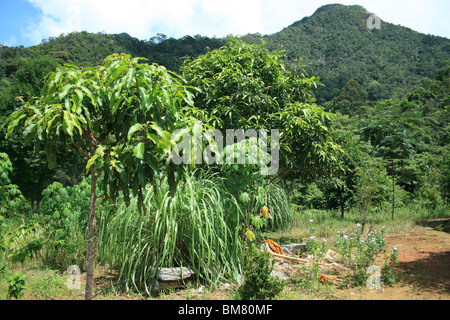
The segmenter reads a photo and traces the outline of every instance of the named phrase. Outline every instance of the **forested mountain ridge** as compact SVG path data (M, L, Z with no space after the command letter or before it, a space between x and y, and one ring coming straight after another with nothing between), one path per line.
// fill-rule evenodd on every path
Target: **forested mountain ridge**
M293 69L303 67L309 75L319 77L324 86L320 88L317 96L319 103L330 101L337 96L348 81L354 79L367 91L369 100L374 101L389 98L393 96L400 97L415 86L425 77L434 79L437 71L444 66L445 61L450 60L450 39L418 33L410 29L382 21L379 29L368 29L367 19L372 15L361 6L327 5L320 8L310 17L306 17L271 35L249 34L241 37L245 42L256 43L264 41L270 50L284 50L288 68ZM45 56L50 58L61 64L70 63L85 67L100 64L107 55L116 52L122 52L149 59L150 63L158 63L173 71L178 71L182 62L181 58L186 56L195 57L209 50L218 48L227 42L228 38L211 38L199 35L191 36L187 35L179 39L169 38L163 34L159 34L147 40L139 40L127 34L112 34L80 32L76 32L43 40L41 44L27 48L3 46L0 57L0 78L9 78L26 61Z
M373 26L369 29L367 20L373 15L360 6L327 5L320 8L311 16L298 21L278 32L271 35L248 35L243 37L247 41L256 42L261 40L265 41L270 49L281 49L286 51L287 61L288 66L293 67L303 63L309 75L319 76L324 86L319 90L318 101L329 101L338 95L340 91L349 80L354 79L366 89L372 101L389 98L394 95L401 96L405 91L419 84L423 77L434 78L437 70L443 67L443 62L450 59L450 39L429 35L422 34L405 27L395 25L380 19L379 29Z

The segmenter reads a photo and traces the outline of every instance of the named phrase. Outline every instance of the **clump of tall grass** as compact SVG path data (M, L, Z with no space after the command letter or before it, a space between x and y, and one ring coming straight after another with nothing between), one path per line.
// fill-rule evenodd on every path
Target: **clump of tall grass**
M118 201L118 206L105 212L102 221L99 239L99 257L117 271L127 288L150 293L152 283L156 276L157 268L166 267L189 267L194 271L198 280L213 286L225 278L237 278L241 271L242 246L239 231L242 214L234 197L224 190L218 177L191 174L186 176L185 181L179 185L175 194L171 195L167 180L162 180L158 188L150 187L145 191L144 210L138 210L137 200L133 198L129 206L122 201Z
M288 199L288 197L284 189L279 186L275 184L270 184L267 190L268 206L274 216L273 225L273 231L281 231L290 230L293 226L293 220L294 212L293 208Z

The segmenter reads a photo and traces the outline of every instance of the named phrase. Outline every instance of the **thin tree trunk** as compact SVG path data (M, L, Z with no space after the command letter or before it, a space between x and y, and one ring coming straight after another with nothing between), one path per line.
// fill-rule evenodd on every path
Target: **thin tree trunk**
M96 188L97 174L96 176L95 171L91 166L91 191L90 206L89 219L88 240L87 263L86 281L85 300L92 300L92 295L94 279L94 239L95 219L96 195Z
M395 218L395 172L394 161L392 164L392 182L393 190L392 207L392 220L396 219Z
M75 160L74 168L73 173L72 183L73 187L75 187L77 183L77 178L76 180L77 174L77 160Z

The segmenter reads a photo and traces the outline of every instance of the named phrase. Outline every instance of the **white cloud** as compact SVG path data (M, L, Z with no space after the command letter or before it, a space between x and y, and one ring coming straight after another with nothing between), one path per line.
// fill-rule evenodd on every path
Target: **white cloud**
M28 26L26 33L28 38L36 45L44 38L74 31L81 31L115 33L127 32L132 36L141 39L148 39L158 33L163 33L176 38L196 34L221 37L231 34L239 35L258 32L264 34L274 33L307 16L312 15L317 8L328 3L359 4L378 15L384 20L409 27L422 32L431 33L447 28L447 37L450 32L445 19L448 5L446 0L424 1L412 0L406 1L378 0L380 1L366 0L354 1L348 0L336 1L319 0L313 1L297 0L135 0L27 0L42 12L38 22Z
M11 47L18 45L18 43L16 42L18 42L16 37L15 36L11 36L11 37L2 43L0 43L0 45L3 45Z
M44 38L74 31L80 31L116 33L126 32L135 37L145 39L158 32L178 32L183 29L183 25L189 23L194 13L191 1L181 1L169 0L161 1L129 0L125 1L119 0L68 0L64 1L56 0L28 0L32 5L41 10L42 14L38 22L29 26L27 32L30 39L35 43Z

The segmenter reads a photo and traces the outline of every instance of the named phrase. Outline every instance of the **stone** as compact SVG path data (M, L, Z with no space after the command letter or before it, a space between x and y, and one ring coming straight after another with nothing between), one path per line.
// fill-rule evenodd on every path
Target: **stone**
M275 270L272 270L271 274L270 275L274 277L276 277L282 280L287 280L289 277L289 275L283 272Z
M302 244L295 243L291 244L281 245L280 246L286 253L293 254L298 254L298 253L306 251L306 244Z
M159 268L157 274L156 278L152 285L152 290L156 290L166 288L180 288L185 287L185 280L189 280L190 277L195 274L193 270L183 267L184 268L177 267L172 268Z
M191 269L183 267L184 268L176 267L174 268L159 268L159 272L158 273L157 278L162 281L170 281L183 280L188 278L195 274Z

